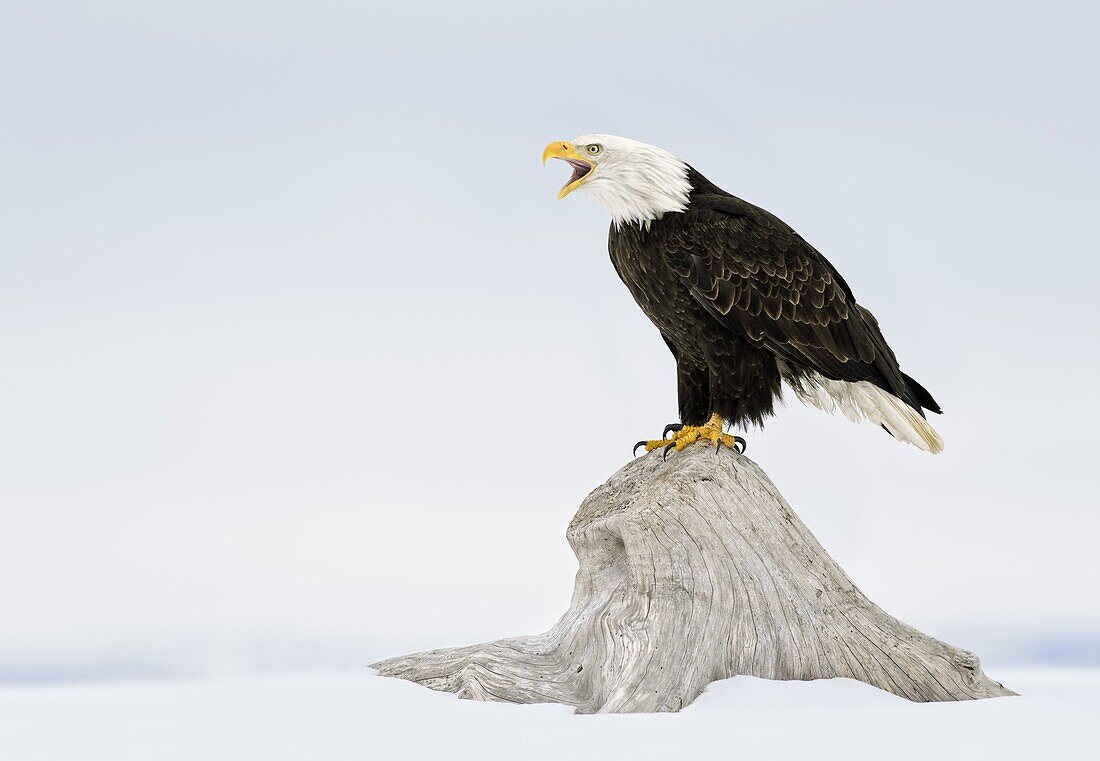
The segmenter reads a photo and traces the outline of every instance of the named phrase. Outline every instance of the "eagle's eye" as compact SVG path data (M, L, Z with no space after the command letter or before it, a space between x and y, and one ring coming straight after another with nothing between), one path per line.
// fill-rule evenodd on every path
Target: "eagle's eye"
M587 147L587 152L591 155L596 155L600 153L602 149L602 146L598 144L592 144Z

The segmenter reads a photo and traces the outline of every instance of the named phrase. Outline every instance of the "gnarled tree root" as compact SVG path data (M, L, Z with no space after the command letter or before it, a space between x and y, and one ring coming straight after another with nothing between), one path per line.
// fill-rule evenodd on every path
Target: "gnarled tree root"
M663 461L659 451L632 461L586 498L568 528L568 539L580 562L570 608L549 632L465 647L430 651L381 661L373 666L383 675L401 678L472 699L522 703L553 702L574 705L579 712L676 711L691 703L710 682L742 674L789 681L841 677L854 678L914 701L954 701L1015 694L983 674L977 656L926 635L892 618L866 598L818 543L756 464L733 451L694 446Z

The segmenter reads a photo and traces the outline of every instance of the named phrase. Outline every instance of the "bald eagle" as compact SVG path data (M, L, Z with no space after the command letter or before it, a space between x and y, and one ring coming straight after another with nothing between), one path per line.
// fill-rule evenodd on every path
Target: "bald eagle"
M559 199L580 188L611 212L609 251L614 268L645 314L659 330L676 361L680 423L667 426L661 439L639 442L648 451L658 448L681 450L696 440L743 449L745 440L725 433L725 426L761 425L772 413L784 381L800 400L830 413L839 411L853 421L866 420L880 426L896 439L933 453L942 451L943 441L925 419L924 411L942 412L928 390L902 371L873 314L857 302L847 282L822 254L776 216L717 187L691 166L661 148L617 136L594 134L548 144L543 153L543 163L552 158L566 161L574 171L558 195Z

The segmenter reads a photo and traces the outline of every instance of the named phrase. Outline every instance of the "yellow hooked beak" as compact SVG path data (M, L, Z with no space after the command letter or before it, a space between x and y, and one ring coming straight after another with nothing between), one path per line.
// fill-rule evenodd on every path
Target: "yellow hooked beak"
M580 154L572 143L558 140L547 145L542 156L543 166L551 157L568 162L573 169L573 173L569 180L559 191L558 198L561 199L578 187L589 177L595 168L595 164Z

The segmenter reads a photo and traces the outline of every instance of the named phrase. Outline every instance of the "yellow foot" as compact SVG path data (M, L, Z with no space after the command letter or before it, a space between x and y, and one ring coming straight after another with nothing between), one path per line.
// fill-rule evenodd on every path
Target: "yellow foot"
M655 440L644 440L637 443L634 449L644 446L646 453L663 447L665 458L670 450L681 451L690 444L699 441L707 441L717 449L724 445L740 453L744 452L747 446L744 438L724 433L722 418L716 413L702 426L667 426L664 433L666 438Z

